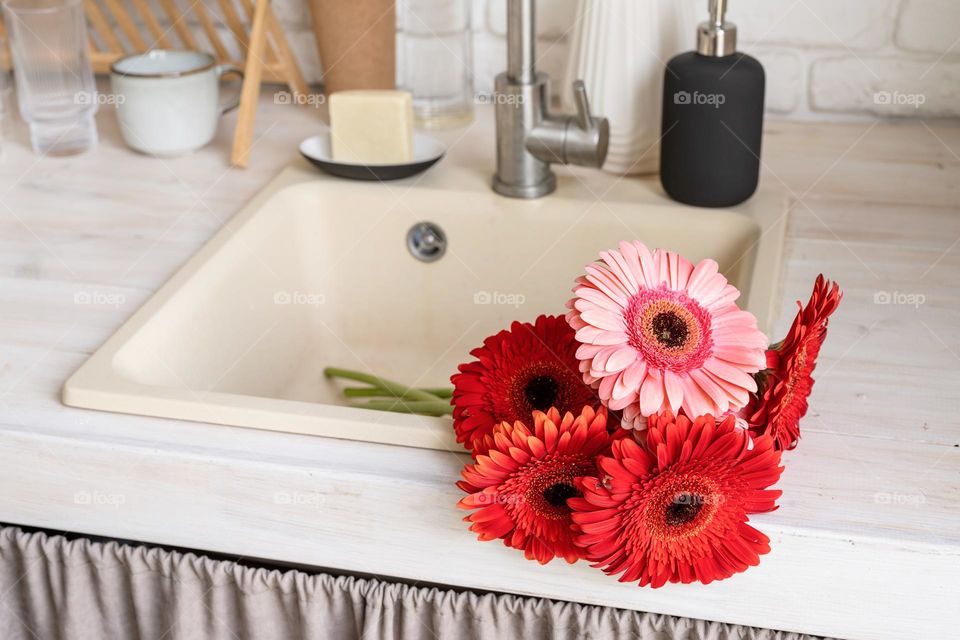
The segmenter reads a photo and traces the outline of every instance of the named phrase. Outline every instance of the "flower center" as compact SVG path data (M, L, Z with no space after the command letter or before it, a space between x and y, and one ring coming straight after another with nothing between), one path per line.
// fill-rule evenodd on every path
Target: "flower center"
M507 506L507 510L528 510L539 518L553 521L570 519L570 508L566 505L569 498L582 496L573 483L575 477L588 475L594 471L594 464L592 459L581 454L550 454L545 458L533 461L527 464L505 483L508 491L522 495L522 500Z
M665 513L665 521L667 525L674 526L686 524L695 519L702 509L704 502L703 496L693 493L684 492L676 495L671 503L666 506Z
M710 476L724 471L718 467L708 470L668 469L644 489L649 495L645 498L643 524L653 537L663 541L674 541L686 539L696 536L713 522L725 498L716 480Z
M669 348L675 348L682 347L686 341L689 332L686 323L674 311L665 311L654 316L651 322L651 326L654 335L659 342Z
M532 411L545 411L555 407L562 414L568 411L578 411L586 404L590 404L592 393L588 387L582 383L580 375L575 366L571 369L559 362L547 359L532 359L518 368L516 372L510 376L505 395L504 409L495 416L498 421L529 420Z
M568 499L579 495L579 493L573 485L565 482L558 482L547 487L543 492L544 499L551 505L555 507L562 507L566 505Z
M553 377L546 375L540 375L529 380L523 390L524 396L530 407L539 411L546 411L554 406L560 389L559 385Z
M629 344L640 353L650 366L659 369L682 373L701 367L712 352L713 344L709 312L683 292L670 289L664 285L656 289L644 289L631 297L624 311L624 317Z

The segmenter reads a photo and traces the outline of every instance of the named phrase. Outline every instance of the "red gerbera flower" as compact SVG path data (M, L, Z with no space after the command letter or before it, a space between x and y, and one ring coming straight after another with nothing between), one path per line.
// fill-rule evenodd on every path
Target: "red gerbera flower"
M522 550L527 558L544 564L559 556L572 563L582 556L573 541L568 499L580 495L574 485L575 478L596 472L595 457L609 448L609 438L606 428L606 410L602 407L596 412L587 405L578 416L568 412L562 418L556 409L533 413L534 428L530 429L522 422L499 424L492 437L493 445L486 455L478 455L476 463L465 466L458 486L470 494L458 503L458 508L478 510L464 518L482 542L501 538L506 546Z
M818 354L826 336L829 316L836 310L842 298L839 286L824 279L822 274L817 277L810 300L804 308L798 300L799 311L786 337L767 351L767 370L759 375L760 389L746 409L744 414L754 433L768 435L774 438L779 449L791 449L795 447L800 436L799 421L806 414L808 407L807 399L811 392L814 381L811 375L815 367Z
M718 424L712 415L703 415L692 422L683 416L674 418L668 413L650 417L644 445L630 438L613 442L612 456L599 458L600 477L581 477L575 483L584 496L569 500L577 541L585 550L585 556L609 575L621 573L620 582L638 581L641 586L659 587L668 582L709 582L727 577L759 563L759 555L769 552L769 538L747 524L747 514L773 510L781 491L765 489L776 482L781 473L780 456L769 436L756 438L751 449L749 433L736 427L733 415Z
M568 412L579 413L584 406L600 407L599 397L582 380L576 355L577 345L573 331L562 316L540 315L533 324L514 322L510 328L486 339L483 345L471 352L477 361L459 365L459 373L451 377L454 389L452 398L454 427L458 441L476 454L483 453L492 445L491 433L500 422L528 421L532 411L545 411L554 406L562 415Z

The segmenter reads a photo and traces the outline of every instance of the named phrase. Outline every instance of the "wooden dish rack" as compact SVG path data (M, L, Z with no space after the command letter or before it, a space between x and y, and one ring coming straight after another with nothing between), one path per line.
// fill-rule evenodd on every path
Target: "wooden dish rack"
M91 63L95 73L107 74L115 61L125 56L154 49L191 49L211 52L221 64L230 64L244 68L244 78L231 158L233 165L244 167L248 165L257 102L261 82L287 84L294 95L308 95L310 91L280 24L267 0L83 0L88 23ZM4 49L0 53L0 63L9 67L9 53ZM293 103L306 104L303 99ZM0 21L0 34L4 27Z

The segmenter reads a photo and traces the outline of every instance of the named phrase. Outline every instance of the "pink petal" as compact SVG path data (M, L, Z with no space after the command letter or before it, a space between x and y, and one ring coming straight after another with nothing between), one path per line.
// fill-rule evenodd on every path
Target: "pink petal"
M665 371L663 376L664 386L671 411L675 414L679 411L683 402L684 394L684 389L680 379L673 371Z
M694 370L687 373L690 377L709 398L714 408L719 412L725 411L731 399L729 395L724 392L723 388L713 381L705 371L699 370Z
M622 309L614 300L597 289L590 287L580 287L574 292L580 300L586 300L602 308L612 311L618 311ZM580 301L575 299L574 303L577 309L582 308L576 303Z
M611 312L597 309L590 311L585 311L581 313L581 319L597 328L604 329L610 331L621 331L625 329L624 322L622 315L615 314Z
M725 380L720 378L708 370L704 370L704 374L714 383L718 386L729 399L725 407L723 404L719 405L721 414L730 408L738 409L746 405L749 400L749 392L745 389L737 386Z
M622 371L637 360L637 352L632 347L626 346L621 348L609 358L604 368L610 372L617 372Z
M620 343L616 345L604 346L595 355L591 364L591 368L596 370L599 372L605 372L608 361L613 354L615 354L621 347Z
M706 259L699 262L694 269L687 283L687 293L703 305L709 305L723 289L727 282L726 278L719 274L719 266L713 259Z
M697 383L692 377L687 377L684 381L684 386L683 409L689 416L695 417L709 413L718 413L716 406L712 399Z
M764 368L766 361L765 351L761 348L754 348L729 344L716 345L713 349L713 355L718 358L732 364L750 367L754 372Z
M565 318L572 329L577 330L588 325L579 317L579 313L574 311L566 314Z
M644 416L648 416L658 412L664 404L664 392L662 380L659 376L655 376L653 371L651 370L641 386L639 397L640 413Z
M590 326L586 326L576 331L575 337L579 342L600 345L610 345L626 343L627 337L625 333L621 332L603 330Z
M690 277L694 269L693 263L678 254L677 271L677 283L678 289L685 290L688 285Z
M587 277L588 281L622 306L626 306L629 296L616 279L612 277L608 270L597 263L593 263L586 267Z
M635 276L629 267L621 254L617 251L602 251L600 255L611 271L620 281L625 289L632 295L638 292L639 286Z
M681 258L678 253L670 252L666 252L667 258L667 263L669 275L668 281L672 289L678 290L681 289L679 277L680 275L680 264Z
M615 375L616 381L612 390L609 408L615 410L622 409L636 400L638 396L636 389L626 386L623 382L623 375ZM614 407L615 402L618 406Z
M653 257L656 264L656 286L663 284L669 284L669 275L670 271L668 261L668 253L658 248L654 253Z
M646 287L646 282L641 265L638 250L633 244L622 240L619 244L620 252L625 262L627 267L633 275L634 281L638 284L638 288L642 288Z
M601 380L598 392L601 399L609 399L612 395L613 389L617 376L605 376Z
M648 248L644 244L639 241L634 241L633 246L637 251L643 276L643 280L646 284L646 288L654 288L659 285L658 270L653 256Z
M647 421L639 412L639 406L636 404L632 404L624 409L623 420L621 424L622 428L626 429L645 430L647 426Z
M752 392L757 390L756 382L752 376L740 369L718 359L712 357L707 359L703 366L708 371L714 374L715 376L732 384Z
M581 344L576 351L575 356L579 361L591 359L598 353L606 347L590 344Z
M623 380L625 385L634 389L638 390L646 374L647 368L646 362L638 359L623 372Z
M710 312L721 308L736 301L740 295L740 291L735 287L733 285L727 284L712 302L704 305Z

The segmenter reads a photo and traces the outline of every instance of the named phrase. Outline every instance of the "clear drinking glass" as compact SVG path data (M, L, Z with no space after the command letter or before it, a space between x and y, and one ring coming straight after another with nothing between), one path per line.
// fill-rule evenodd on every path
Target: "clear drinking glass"
M90 62L85 18L82 0L4 0L3 5L11 47L19 108L22 117L29 124L33 148L36 153L61 155L81 152L95 145L97 138L94 116L97 108L94 78Z
M398 86L412 93L415 120L418 126L429 128L442 128L466 124L472 120L474 95L473 84L471 16L470 0L399 0L397 12L398 19L397 50Z

